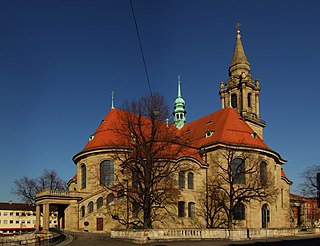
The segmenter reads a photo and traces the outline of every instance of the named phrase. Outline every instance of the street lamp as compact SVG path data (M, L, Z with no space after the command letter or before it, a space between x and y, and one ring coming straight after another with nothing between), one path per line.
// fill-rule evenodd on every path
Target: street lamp
M129 201L128 194L129 196L128 189L128 179L123 179L124 182L126 182L126 211L127 209L126 216L126 222L127 220L126 224L127 222L126 227L128 230L129 226Z

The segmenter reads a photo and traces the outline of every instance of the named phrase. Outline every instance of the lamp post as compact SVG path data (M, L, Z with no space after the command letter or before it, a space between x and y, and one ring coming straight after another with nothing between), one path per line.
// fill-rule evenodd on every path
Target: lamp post
M126 216L126 229L130 228L129 227L129 204L128 193L129 195L128 188L128 179L123 179L124 182L126 182L126 211L127 209Z
M319 209L320 207L320 172L318 172L317 175L317 203Z

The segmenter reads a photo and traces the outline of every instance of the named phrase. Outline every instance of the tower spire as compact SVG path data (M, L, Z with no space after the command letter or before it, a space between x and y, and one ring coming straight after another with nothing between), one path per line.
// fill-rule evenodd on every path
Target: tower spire
M112 109L116 108L114 106L114 91L112 91L111 96L111 109Z
M177 128L180 129L185 125L186 121L186 120L185 102L181 95L181 77L180 75L177 77L178 81L178 90L177 97L174 103L174 113L173 111L174 119L174 123Z
M181 84L180 86L181 82L181 77L179 74L177 78L178 80L178 93L177 97L181 97Z
M229 67L229 76L231 77L242 76L242 74L248 75L250 72L250 64L245 54L243 46L241 40L240 28L241 24L237 22L236 27L237 32L236 35L236 43L232 60L231 64Z
M220 84L220 95L222 108L230 107L235 109L243 118L254 131L263 139L263 129L267 124L261 119L260 114L259 106L260 84L259 80L254 80L250 72L250 64L247 58L241 41L240 28L240 23L237 23L236 28L236 42L232 60L231 64L229 67L229 78L226 83L222 82Z

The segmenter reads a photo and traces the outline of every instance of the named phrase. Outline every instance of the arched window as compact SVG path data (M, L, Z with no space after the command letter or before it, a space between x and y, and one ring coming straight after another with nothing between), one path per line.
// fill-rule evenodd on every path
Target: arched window
M99 210L103 205L103 198L101 197L100 196L97 200L97 209Z
M245 207L242 203L238 203L234 208L234 220L245 220Z
M139 186L139 175L137 171L138 170L132 170L132 187L134 188L138 188Z
M185 188L185 173L181 171L179 173L179 178L178 182L179 184L179 188Z
M107 206L109 206L113 203L114 199L114 197L113 193L109 193L107 196L107 200L106 203L107 201Z
M93 202L89 202L88 207L88 212L89 214L93 212L93 206L94 206Z
M188 217L193 218L195 217L195 203L193 202L189 202L188 205Z
M260 181L261 185L265 185L267 181L267 176L266 172L267 166L266 161L265 163L264 161L260 163Z
M191 172L189 172L188 175L188 189L194 189L194 174Z
M86 216L85 215L85 208L83 205L80 210L81 216L82 217Z
M86 166L87 165L83 164L81 166L81 189L87 188L86 187Z
M244 161L240 158L235 158L231 163L231 170L234 184L245 184L245 165Z
M114 183L114 163L111 161L107 160L100 163L100 184L102 184L108 186L112 186Z
M140 207L138 202L133 202L132 205L132 217L134 218L138 218L138 214L139 214Z
M248 93L248 99L247 97L248 102L247 100L248 105L248 108L251 108L251 100L252 94L250 93Z
M233 108L237 108L237 95L236 94L232 94L231 97L231 107Z
M185 202L183 201L179 201L178 204L178 217L185 217Z
M262 217L262 228L266 228L268 224L270 221L270 211L267 204L264 204L261 209Z
M124 189L121 188L117 193L117 198L119 199L123 199L125 195Z

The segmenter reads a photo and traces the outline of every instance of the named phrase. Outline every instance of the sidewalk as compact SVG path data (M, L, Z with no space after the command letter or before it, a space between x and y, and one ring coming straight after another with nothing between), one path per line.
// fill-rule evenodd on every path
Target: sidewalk
M301 245L320 245L320 235L315 235L309 234L307 235L302 235L291 237L273 238L269 238L266 243L266 239L252 240L233 241L227 240L199 240L177 241L171 241L151 242L144 245L151 246L210 246L222 246L245 245ZM68 237L65 241L57 245L62 246L68 245L69 246L83 246L87 245L102 246L116 245L119 246L140 245L129 241L118 240L110 238L109 234L87 233L71 232L67 233Z

